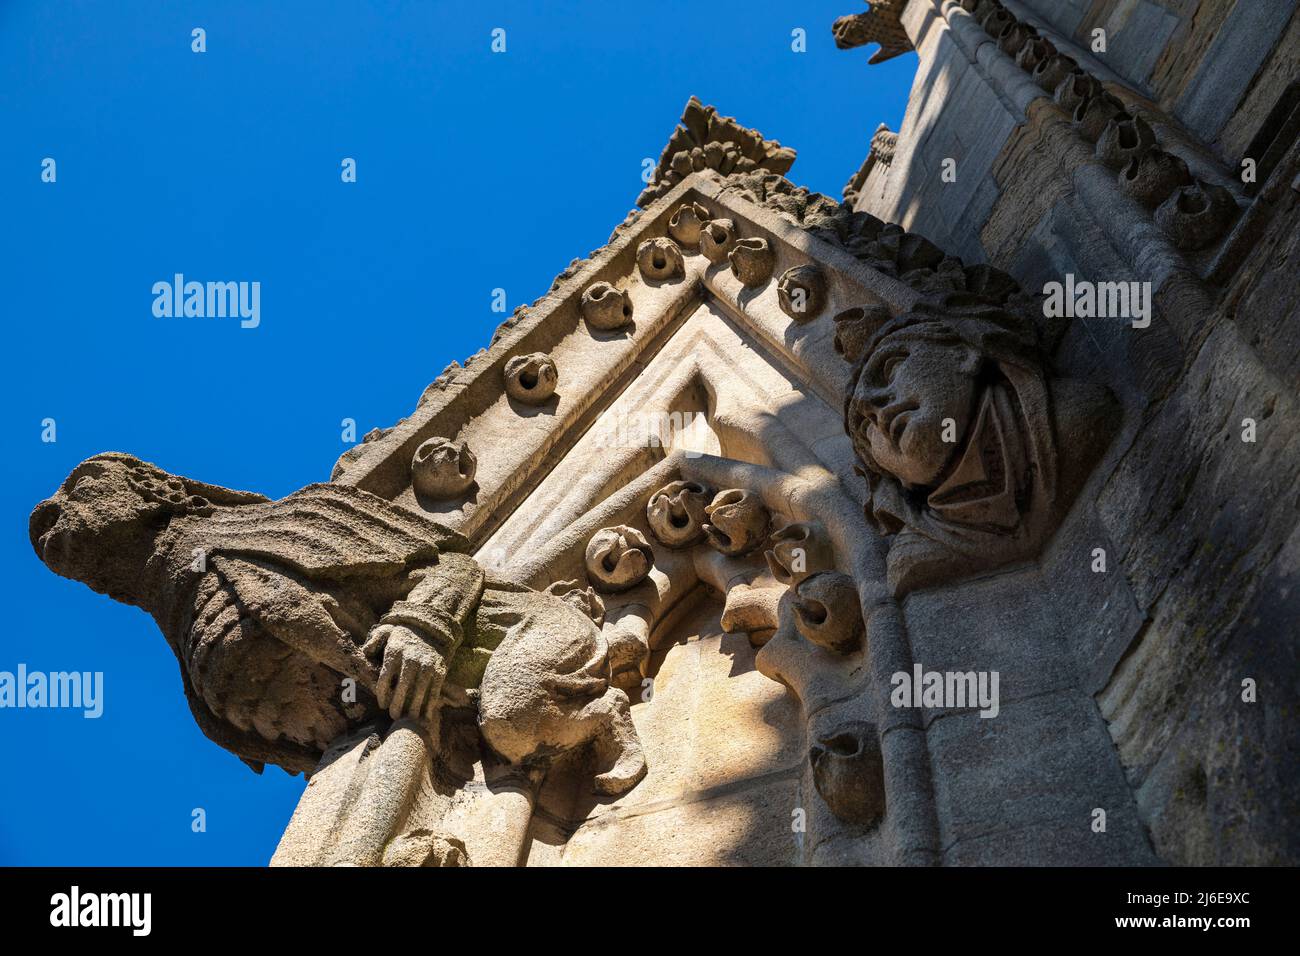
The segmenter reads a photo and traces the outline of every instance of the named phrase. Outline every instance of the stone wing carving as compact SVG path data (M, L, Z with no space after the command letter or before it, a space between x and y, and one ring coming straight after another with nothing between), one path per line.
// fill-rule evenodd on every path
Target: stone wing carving
M449 674L454 690L480 692L483 737L508 762L530 768L568 749L593 741L611 766L596 782L604 793L633 787L646 770L623 692L610 688L609 651L591 615L600 605L485 579L463 536L421 515L348 485L314 484L277 501L180 478L128 455L108 453L85 460L31 516L30 537L38 555L53 571L152 614L180 663L185 694L204 734L257 769L270 762L290 772L312 772L335 741L383 718L434 721Z

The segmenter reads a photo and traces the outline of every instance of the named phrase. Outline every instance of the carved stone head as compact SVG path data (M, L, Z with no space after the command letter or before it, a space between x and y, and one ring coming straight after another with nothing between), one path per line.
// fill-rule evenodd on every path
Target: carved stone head
M506 393L513 399L527 405L537 405L545 402L554 394L558 381L558 371L555 361L547 354L541 352L515 356L508 360L504 369Z
M1032 318L969 295L949 295L867 329L845 406L845 427L872 491L867 515L882 533L895 536L889 559L890 584L899 592L1036 555L1112 433L1114 401L1104 388L1052 376Z
M172 475L132 456L120 453L104 453L87 459L73 469L56 493L35 507L29 521L29 537L38 556L54 573L79 581L116 600L140 606L145 598L139 591L143 567L154 550L158 535L178 516L211 514L215 505L266 501L262 496L235 492Z
M654 562L653 549L640 531L629 526L619 525L598 530L591 538L585 552L585 564L588 576L597 590L607 593L617 593L634 587L647 577Z
M439 437L427 439L418 447L413 457L411 468L412 484L418 493L434 499L450 499L462 494L473 484L478 461L465 442Z

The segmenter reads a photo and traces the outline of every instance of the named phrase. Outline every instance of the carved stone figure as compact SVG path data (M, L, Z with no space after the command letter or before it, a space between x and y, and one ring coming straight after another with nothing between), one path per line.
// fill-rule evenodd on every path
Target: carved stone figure
M1036 555L1062 517L1114 430L1116 402L1105 387L1052 376L1032 319L967 296L948 296L941 303L926 302L872 330L855 368L845 408L845 426L870 487L867 517L882 533L893 536L889 557L889 581L896 591L915 589Z
M591 619L599 626L603 623L605 611L604 603L592 587L580 587L580 582L575 579L555 582L546 588L546 593L557 596L569 603Z
M912 43L899 20L906 0L869 0L867 12L840 17L833 22L832 30L837 48L844 49L876 43L881 47L867 62L872 65L887 61L912 49Z
M646 770L623 693L609 689L609 651L596 621L604 611L596 596L570 587L562 597L487 576L468 553L467 539L443 526L362 490L337 484L313 484L278 501L174 476L127 454L105 453L81 463L51 498L37 505L30 519L30 538L39 557L55 572L151 613L178 659L190 708L203 733L259 771L268 762L293 772L312 772L334 740L383 718L431 721L437 713L445 687L478 691L483 737L503 758L531 769L571 747L593 741L610 768L596 783L603 794L633 787Z
M332 740L349 729L382 715L427 717L436 705L451 660L460 645L484 579L460 535L365 492L335 484L311 485L279 501L177 477L126 454L108 453L92 457L75 468L54 496L35 507L29 531L38 556L55 572L152 614L180 663L184 688L192 712L204 734L257 769L270 762L292 772L310 772ZM355 695L345 694L344 679L354 682Z
M610 686L609 648L600 628L570 603L554 595L519 588L516 592L485 590L477 627L492 629L496 646L485 667L479 694L479 726L485 740L504 760L526 769L544 765L557 754L591 742L605 769L595 777L595 789L602 794L620 794L632 788L646 773L646 764L630 713L630 702L625 692Z

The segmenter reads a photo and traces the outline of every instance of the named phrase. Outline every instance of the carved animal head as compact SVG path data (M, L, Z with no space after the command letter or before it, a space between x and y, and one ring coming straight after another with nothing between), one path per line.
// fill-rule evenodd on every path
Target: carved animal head
M85 583L94 590L126 603L141 605L140 580L144 566L154 549L157 537L175 516L211 514L216 505L261 502L266 498L250 493L234 492L170 474L129 454L105 453L91 457L76 466L54 495L37 505L29 520L29 537L38 556L54 573Z

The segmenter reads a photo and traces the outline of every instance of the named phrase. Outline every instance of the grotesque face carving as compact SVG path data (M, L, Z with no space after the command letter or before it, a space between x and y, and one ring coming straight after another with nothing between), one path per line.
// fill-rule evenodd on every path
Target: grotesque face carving
M848 427L855 447L884 471L893 475L909 486L923 486L935 482L947 466L970 424L981 360L973 350L961 343L936 341L907 334L906 329L878 343L863 366L848 405ZM946 430L950 440L944 441Z
M592 536L585 553L585 561L588 577L597 589L606 593L616 593L630 589L647 577L654 562L654 552L642 533L633 527L622 525L599 530Z
M506 392L512 398L526 405L541 405L554 394L558 381L558 371L555 361L548 355L540 352L512 357L507 363L504 370Z
M697 482L683 481L674 481L652 495L647 505L647 520L651 530L657 539L672 548L688 547L697 543L705 537L706 509L712 498L711 490Z
M438 437L426 440L418 447L413 457L411 469L412 483L417 492L435 500L453 498L467 491L474 481L477 464L476 458L464 442Z

